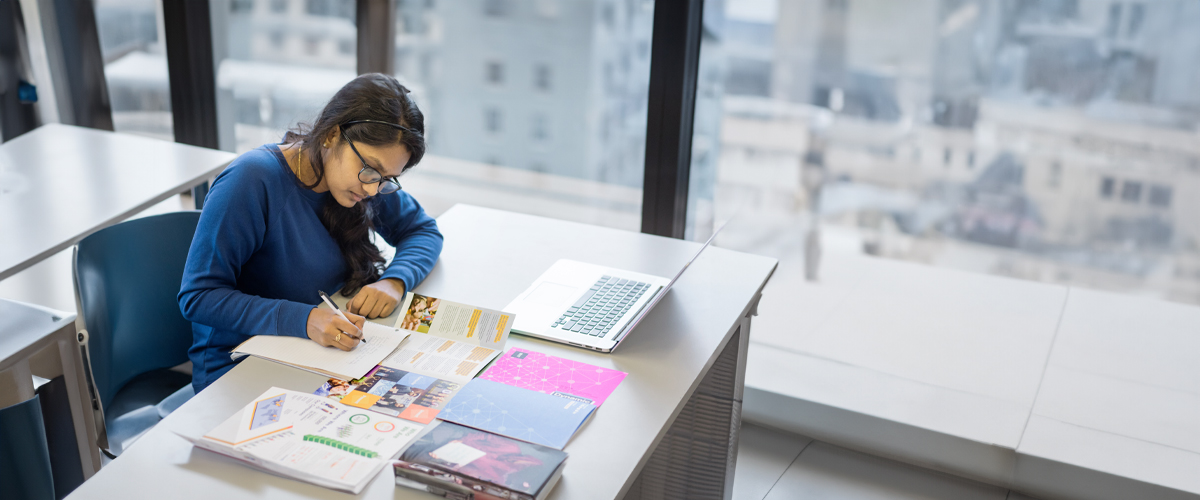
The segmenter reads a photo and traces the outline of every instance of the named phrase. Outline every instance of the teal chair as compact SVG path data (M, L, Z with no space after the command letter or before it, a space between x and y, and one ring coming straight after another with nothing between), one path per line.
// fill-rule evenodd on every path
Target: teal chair
M39 398L35 397L0 410L0 492L0 496L17 500L55 500L55 495L51 464Z
M110 457L117 455L134 440L193 395L190 375L169 369L188 361L187 352L192 343L191 323L183 318L176 298L180 288L185 263L200 214L196 211L184 211L130 220L101 230L83 239L76 245L73 265L76 294L88 339L86 350L91 371L93 388L102 405L108 445L106 452Z

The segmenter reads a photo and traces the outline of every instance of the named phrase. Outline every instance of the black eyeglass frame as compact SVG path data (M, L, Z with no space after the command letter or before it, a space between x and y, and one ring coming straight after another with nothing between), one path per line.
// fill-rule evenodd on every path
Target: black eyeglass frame
M409 129L401 125L388 122L373 120L355 120L339 125L339 129L342 136L363 165L363 169L359 170L358 177L360 181L366 184L379 184L379 189L378 194L385 195L394 193L398 191L402 188L396 177L389 177L383 176L381 172L367 164L365 160L357 150L353 142L345 135L345 128L348 126L363 123L369 123L385 125L402 131L408 133L414 133Z

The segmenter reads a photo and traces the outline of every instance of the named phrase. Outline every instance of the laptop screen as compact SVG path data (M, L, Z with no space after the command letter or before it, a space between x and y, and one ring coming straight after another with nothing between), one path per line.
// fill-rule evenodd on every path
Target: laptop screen
M625 338L660 300L662 299L674 284L689 267L714 240L717 235L728 225L729 219L714 232L691 259L689 259L664 288L656 294L639 312L630 322L621 335L616 339L618 343Z

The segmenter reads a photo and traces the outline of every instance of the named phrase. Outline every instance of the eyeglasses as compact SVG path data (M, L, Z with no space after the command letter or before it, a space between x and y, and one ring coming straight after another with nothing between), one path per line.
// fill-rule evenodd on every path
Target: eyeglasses
M358 177L360 181L366 184L379 184L378 193L384 195L391 194L396 192L402 188L396 177L385 177L376 169L368 164L358 151L353 142L345 135L345 128L348 126L363 123L370 123L386 125L408 133L414 133L406 127L393 123L374 120L357 120L348 122L339 126L342 136L350 146L352 150L362 163L364 167L358 172Z

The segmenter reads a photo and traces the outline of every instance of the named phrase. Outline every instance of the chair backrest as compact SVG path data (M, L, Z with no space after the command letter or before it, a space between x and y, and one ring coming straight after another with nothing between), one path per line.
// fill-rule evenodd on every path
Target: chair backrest
M75 287L80 304L80 315L89 334L88 348L92 373L101 401L106 403L133 377L152 370L172 367L187 361L187 352L192 343L191 323L182 317L177 298L188 253L200 215L199 211L184 211L130 220L101 230L83 239L76 247L74 266Z
M39 397L35 397L8 407L0 409L0 480L5 498L40 500L55 500L54 484L48 446L43 421Z

